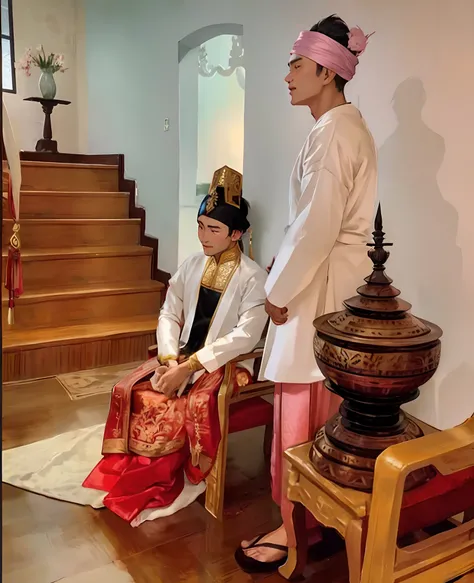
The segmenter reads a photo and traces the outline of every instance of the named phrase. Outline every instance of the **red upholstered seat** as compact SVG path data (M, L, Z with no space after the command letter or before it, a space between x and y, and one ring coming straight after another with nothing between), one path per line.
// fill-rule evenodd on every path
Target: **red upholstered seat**
M474 506L474 466L447 476L439 474L427 483L404 494L400 519L399 530L400 536L441 522L469 508Z
M233 403L230 404L229 429L229 433L234 433L253 428L265 425L271 425L273 418L273 405L261 397L254 397L250 399Z

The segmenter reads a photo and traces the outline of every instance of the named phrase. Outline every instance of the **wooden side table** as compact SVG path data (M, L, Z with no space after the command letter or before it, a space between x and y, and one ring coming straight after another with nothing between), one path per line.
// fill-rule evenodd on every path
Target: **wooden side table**
M29 97L24 100L27 101L36 102L41 104L45 117L43 132L43 139L41 139L37 142L35 150L38 152L58 153L57 145L57 141L52 139L52 134L51 115L55 106L60 105L68 105L72 102L68 101L55 99L46 99L38 97Z
M288 497L294 504L293 520L297 544L297 548L289 548L288 560L279 570L280 574L287 579L295 579L301 576L306 565L307 551L307 536L305 514L306 508L322 526L335 529L345 540L349 567L350 583L360 583L367 532L367 527L372 498L372 494L363 492L337 485L319 474L311 463L309 457L312 441L289 449L284 454L289 463L289 474ZM437 430L417 420L426 435Z
M306 508L323 526L333 528L345 539L349 566L350 583L359 583L362 565L362 550L364 546L362 526L369 512L371 495L366 493L339 486L320 475L311 464L309 456L312 441L290 449L285 452L285 456L290 464L290 469L288 491L288 497L295 504L293 518L297 544L297 548L289 548L288 560L280 569L280 574L287 579L293 579L303 574L307 553L307 538L305 514Z

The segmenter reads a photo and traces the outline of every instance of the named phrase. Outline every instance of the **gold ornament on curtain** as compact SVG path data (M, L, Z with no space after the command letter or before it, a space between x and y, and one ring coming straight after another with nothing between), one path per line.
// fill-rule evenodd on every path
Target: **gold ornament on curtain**
M19 214L21 179L21 165L19 151L14 136L7 110L3 102L3 144L8 164L8 171L3 166L2 171L8 173L8 180L7 201L10 214L13 220L13 233L10 239L5 274L5 287L8 291L9 296L8 307L8 325L14 324L14 314L15 300L20 297L23 292L23 281L21 257L21 248Z

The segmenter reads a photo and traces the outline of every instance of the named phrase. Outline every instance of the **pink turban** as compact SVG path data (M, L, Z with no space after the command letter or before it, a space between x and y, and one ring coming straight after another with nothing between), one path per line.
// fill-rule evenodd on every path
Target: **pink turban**
M348 81L354 77L358 61L358 55L362 54L366 48L368 39L372 35L365 35L359 27L355 27L350 30L348 48L324 34L318 32L308 31L301 32L292 49L291 54L295 54L307 58L332 71L344 79Z

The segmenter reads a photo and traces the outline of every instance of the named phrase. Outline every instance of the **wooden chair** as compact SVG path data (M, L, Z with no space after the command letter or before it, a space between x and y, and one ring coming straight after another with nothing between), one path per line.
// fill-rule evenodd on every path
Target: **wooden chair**
M255 360L254 377L257 380L262 357L264 340L262 340L253 352L242 355L228 363L225 368L224 379L218 394L218 409L221 433L221 439L215 463L206 480L206 496L205 507L217 520L222 520L223 516L224 496L228 440L229 434L265 425L265 434L263 447L264 455L270 455L273 426L273 405L262 397L274 394L274 383L267 381L257 381L242 388L234 395L233 370L238 363L247 360ZM150 358L157 356L157 345L149 347L148 354Z
M367 541L361 583L395 583L402 582L425 583L444 582L465 574L474 568L474 416L458 427L388 448L376 461L374 488L368 526ZM461 522L451 519L449 529L404 548L397 548L397 536L401 521L405 479L410 472L426 466L434 466L439 475L424 487L428 491L420 499L420 504L425 504L425 509L419 507L416 512L425 515L425 521L434 510L440 512L447 518L463 510L465 519ZM442 487L446 493L443 500L437 500L428 494L441 493ZM442 507L429 509L434 504Z
M289 549L288 561L280 569L280 574L287 579L295 579L301 575L305 567L308 542L304 508L308 509L323 526L336 529L345 540L349 567L350 583L443 583L474 568L474 417L458 427L440 432L421 423L425 433L432 432L421 438L388 448L377 460L373 493L369 494L340 486L320 475L309 461L311 442L286 450L285 456L290 466L288 496L295 504L294 521L297 546ZM405 478L412 470L429 465L434 466L438 473L431 481L407 492L403 491ZM407 543L407 538L419 541L399 549L397 542ZM463 522L459 523L452 518L464 512Z

